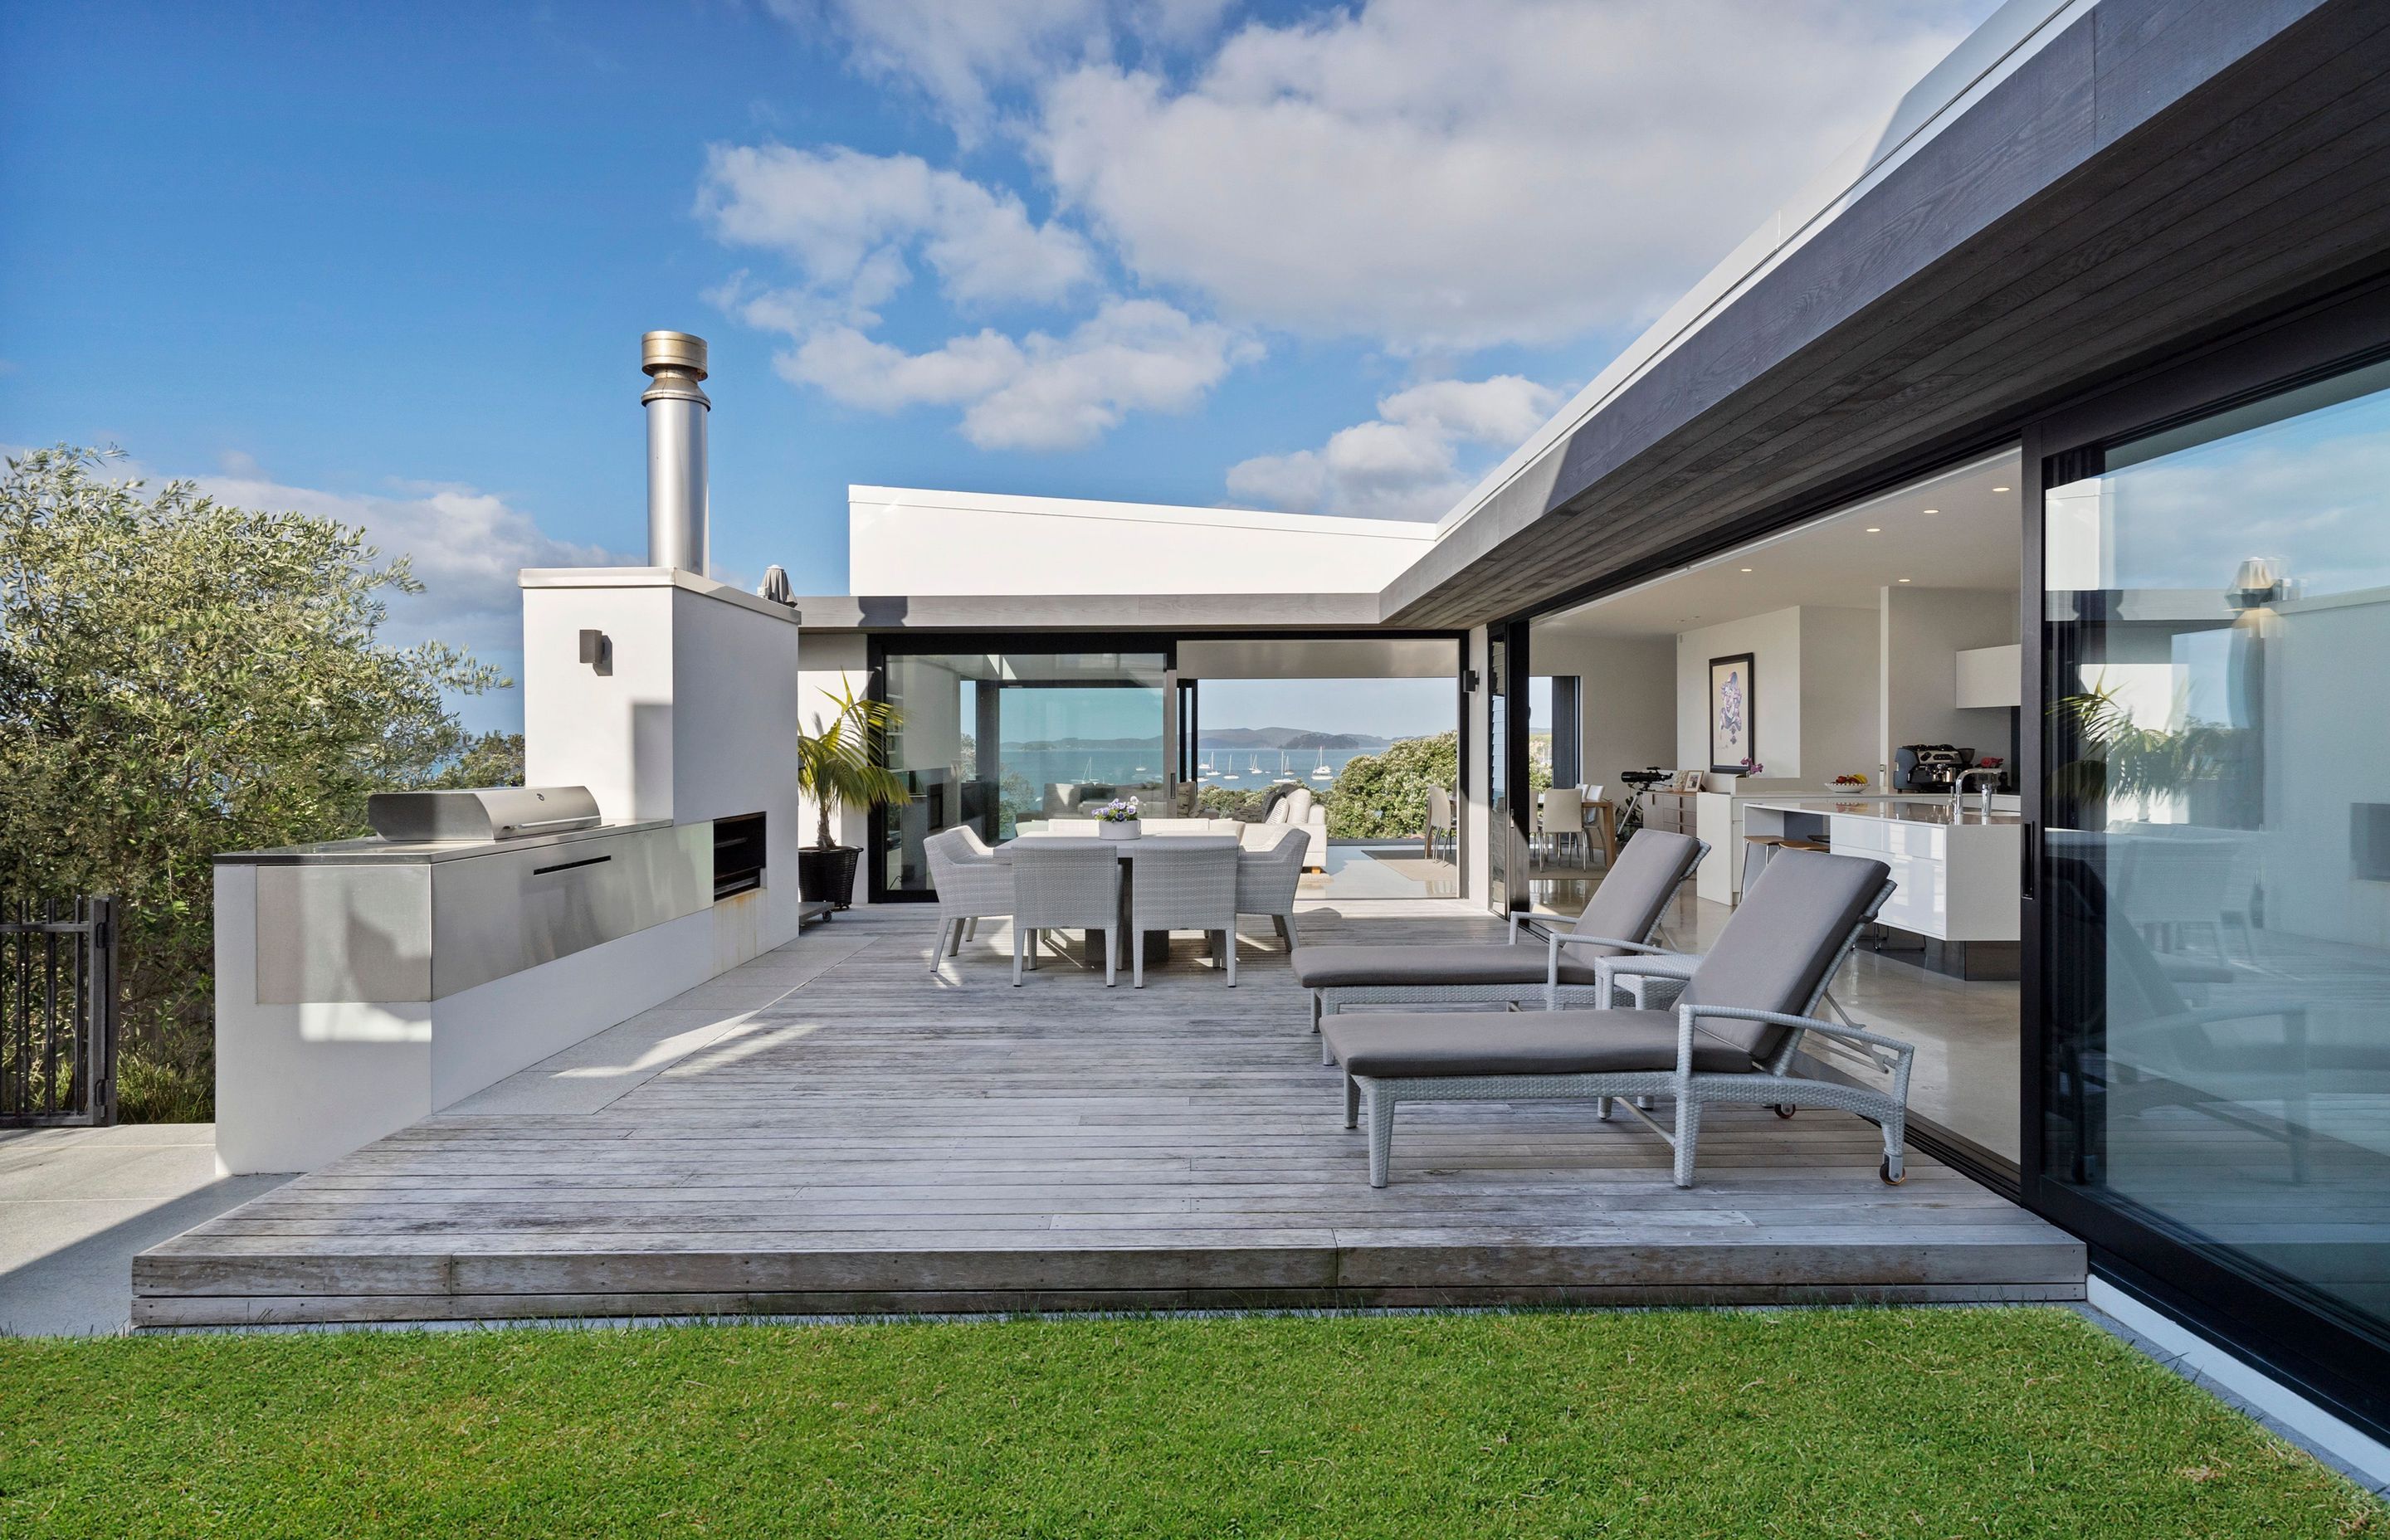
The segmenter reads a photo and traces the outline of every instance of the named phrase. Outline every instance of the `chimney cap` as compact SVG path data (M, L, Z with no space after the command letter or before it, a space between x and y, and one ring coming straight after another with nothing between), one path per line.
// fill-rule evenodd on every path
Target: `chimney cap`
M642 340L642 371L651 377L668 369L701 380L707 377L707 344L702 338L688 333L668 330L656 330L645 333Z

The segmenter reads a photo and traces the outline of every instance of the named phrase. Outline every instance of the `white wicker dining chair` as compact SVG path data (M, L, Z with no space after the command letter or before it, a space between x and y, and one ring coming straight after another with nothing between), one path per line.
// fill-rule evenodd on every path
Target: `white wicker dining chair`
M1451 795L1440 787L1431 786L1427 791L1427 821L1423 835L1427 859L1439 859L1439 845L1449 845L1457 851L1457 816Z
M1137 854L1130 901L1130 927L1134 987L1144 987L1144 936L1151 931L1198 930L1215 934L1229 987L1236 984L1236 948L1234 944L1240 861L1244 853L1238 847L1159 840L1145 844Z
M1579 789L1572 788L1550 788L1543 792L1538 820L1548 856L1557 864L1561 841L1567 840L1574 843L1583 865L1586 834L1584 800Z
M1294 922L1295 904L1310 842L1310 831L1304 828L1290 827L1276 832L1276 837L1264 846L1238 851L1236 905L1237 915L1266 915L1272 918L1278 935L1291 947L1295 942Z
M1120 931L1120 879L1117 854L1111 846L1091 841L1084 845L1022 846L1011 855L1014 881L1013 986L1022 985L1025 959L1044 929L1101 930L1105 935L1107 988L1116 983Z
M944 956L958 955L962 943L975 930L976 919L1011 916L1014 905L1014 879L1010 866L994 856L973 830L966 826L941 830L925 840L924 846L939 912L938 936L930 955L930 968L934 973Z

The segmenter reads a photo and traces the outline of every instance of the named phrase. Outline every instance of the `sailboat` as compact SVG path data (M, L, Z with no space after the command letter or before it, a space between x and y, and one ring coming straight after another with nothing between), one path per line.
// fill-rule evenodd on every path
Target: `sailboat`
M1285 785L1295 783L1295 777L1290 773L1286 751L1281 750L1279 772L1273 784Z
M1247 773L1257 779L1263 775L1263 769L1258 755L1252 756Z
M1322 781L1332 781L1335 774L1329 767L1327 760L1327 751L1323 747L1320 751L1318 764L1311 773L1312 779Z

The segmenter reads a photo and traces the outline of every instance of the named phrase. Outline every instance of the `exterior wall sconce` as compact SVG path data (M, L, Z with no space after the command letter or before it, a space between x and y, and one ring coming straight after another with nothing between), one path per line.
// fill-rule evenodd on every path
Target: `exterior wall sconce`
M1480 676L1476 670L1464 670L1461 681L1464 693L1474 694L1480 687Z
M612 646L610 638L599 629L586 628L579 630L579 661L590 665L598 676L610 676L612 670Z

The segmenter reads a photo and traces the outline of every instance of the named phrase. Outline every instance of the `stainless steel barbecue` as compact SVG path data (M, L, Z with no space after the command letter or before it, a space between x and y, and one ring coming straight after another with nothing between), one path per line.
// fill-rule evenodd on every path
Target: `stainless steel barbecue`
M375 793L368 798L366 819L377 835L394 842L464 840L503 841L596 828L601 820L596 800L585 787L513 787Z

